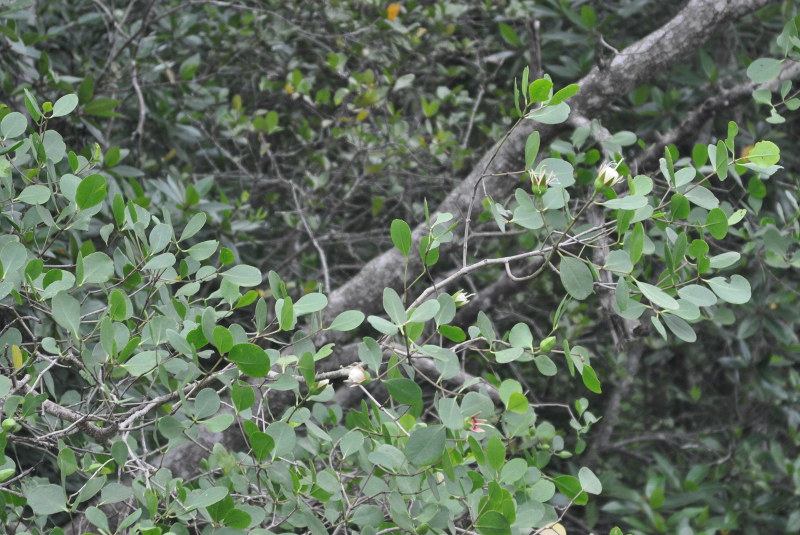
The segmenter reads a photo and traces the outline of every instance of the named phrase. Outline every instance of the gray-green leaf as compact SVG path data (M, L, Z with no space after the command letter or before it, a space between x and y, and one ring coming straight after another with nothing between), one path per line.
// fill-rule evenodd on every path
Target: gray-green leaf
M560 276L562 284L568 293L577 300L582 300L593 293L593 278L591 272L584 262L578 259L571 257L564 257L561 262L560 271Z

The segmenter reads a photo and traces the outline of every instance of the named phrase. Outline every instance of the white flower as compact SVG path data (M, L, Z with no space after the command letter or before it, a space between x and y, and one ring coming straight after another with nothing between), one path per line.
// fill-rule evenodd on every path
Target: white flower
M475 295L474 293L470 294L465 293L463 289L459 289L456 293L452 295L455 305L458 308L462 307L468 304L471 298Z
M608 187L612 187L621 181L623 177L616 168L622 163L620 162L607 162L599 170L597 179L604 185Z
M364 370L359 366L355 366L350 369L347 380L344 382L351 383L351 387L364 383L367 379L367 376Z

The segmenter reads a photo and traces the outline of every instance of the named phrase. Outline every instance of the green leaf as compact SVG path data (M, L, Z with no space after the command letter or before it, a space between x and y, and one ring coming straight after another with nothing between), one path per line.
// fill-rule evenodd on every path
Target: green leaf
M430 426L417 428L413 430L405 446L405 454L408 460L413 464L417 466L421 466L434 464L441 458L445 451L445 447L446 431L444 426L438 425L432 425Z
M10 379L4 375L0 375L0 397L4 398L10 391L12 386L12 383Z
M697 170L691 167L687 167L681 169L675 173L675 186L678 187L691 183L695 178L697 174ZM712 144L709 150L716 150Z
M359 451L364 443L364 437L362 433L356 430L351 430L344 435L340 440L339 445L343 458L345 458Z
M724 211L718 208L713 208L707 215L705 227L712 236L717 239L722 239L727 235L728 229L728 224L727 217Z
M410 227L405 221L398 219L392 220L390 231L391 239L393 243L400 251L407 259L411 248L412 235Z
M15 138L23 134L27 130L28 120L22 113L16 112L12 112L3 117L4 118L0 122L0 134L7 139Z
M501 35L506 42L510 45L515 47L519 45L519 38L513 28L506 23L500 22L499 27Z
M210 487L205 489L191 491L184 502L184 506L187 510L191 510L199 508L204 508L214 504L224 499L229 493L228 489L224 487Z
M575 476L564 475L553 478L553 481L561 492L566 495L570 499L574 499L574 503L577 505L585 505L588 501L588 495L583 490L580 480L574 477Z
M458 343L460 343L466 340L466 333L460 327L447 325L440 325L438 329L439 333L449 340Z
M424 302L412 311L407 322L412 323L416 322L423 323L435 317L440 308L440 304L435 298Z
M238 413L251 407L255 401L255 394L252 388L249 384L236 381L232 384L231 391L231 398Z
M270 368L270 360L266 352L260 347L251 343L241 343L233 346L228 355L228 359L235 363L241 372L250 377L258 378L266 376Z
M670 208L672 221L687 218L690 213L690 206L688 200L682 194L676 193L670 198Z
M643 253L644 243L644 229L641 222L637 222L626 240L625 245L630 257L631 262L635 264L639 261Z
M312 292L301 297L294 305L294 311L297 317L317 312L324 309L328 303L328 299L324 294L316 292Z
M751 177L748 182L747 189L749 194L754 197L758 199L763 199L767 193L767 189L763 181L756 177Z
M641 291L643 295L655 305L657 305L662 308L670 310L675 310L679 309L679 305L676 300L664 291L656 286L637 281L636 284Z
M142 270L149 270L158 271L166 269L173 266L176 262L176 257L171 253L162 253L150 259L142 268Z
M65 490L59 485L48 484L28 489L25 494L28 506L30 506L34 513L38 515L49 515L67 511L66 498Z
M717 296L710 290L697 284L689 284L678 289L678 294L681 298L693 303L698 306L708 307L717 304Z
M695 332L687 322L681 318L671 314L666 313L661 316L668 328L680 339L686 342L692 343L696 341L697 337Z
M78 96L75 94L69 94L61 97L55 102L53 106L52 117L59 117L67 115L73 111L77 106L79 102Z
M723 269L731 266L739 261L741 257L740 253L733 251L728 252L719 254L714 256L710 258L710 267L717 269Z
M512 392L508 399L506 403L506 409L510 411L523 414L528 412L530 409L529 401L527 399L522 393L516 392Z
M518 457L509 460L501 469L500 478L500 483L512 484L524 477L528 469L528 465L524 459Z
M749 78L754 82L758 84L768 82L776 78L780 73L782 65L782 61L774 58L759 58L752 62L748 67L746 73Z
M131 487L121 484L113 482L109 482L101 491L100 504L109 504L118 503L131 497L133 494ZM120 441L114 444L121 444L125 449L125 461L127 458L127 454L128 450L124 443ZM121 462L118 461L118 465L124 464L124 460Z
M155 369L160 364L159 352L150 350L152 351L144 351L135 355L126 361L122 366L130 374L135 377L139 377L148 373Z
M122 117L124 116L113 111L120 103L119 100L108 98L97 98L83 106L83 112L89 115L101 117Z
M701 167L707 163L708 159L708 154L707 147L704 145L699 143L694 145L692 152L692 159L695 167Z
M635 210L643 207L648 204L646 197L638 195L631 195L614 199L601 203L601 204L607 208L612 209Z
M748 302L751 297L751 288L749 282L742 275L734 274L728 283L723 277L716 277L706 281L713 292L720 298L728 303L737 304L743 304Z
M761 167L768 167L777 163L780 158L780 151L777 145L770 141L758 141L755 145L747 154L749 161Z
M128 318L128 306L127 297L123 291L117 289L112 291L109 296L109 313L112 319L116 321L123 321Z
M629 253L623 250L614 250L609 253L606 259L604 269L620 273L629 274L633 268Z
M536 366L538 371L544 375L549 377L557 374L557 368L555 364L549 356L545 355L538 355L534 358L534 362Z
M392 399L401 404L408 405L414 409L421 411L423 406L422 397L422 390L414 381L404 378L398 378L396 379L386 379L384 383Z
M213 343L219 352L224 355L230 351L234 345L234 338L228 328L218 325L213 328Z
M79 338L79 333L81 320L80 315L80 303L73 297L62 291L55 295L52 300L52 311L53 317L58 324L71 332L74 338Z
M525 169L532 169L539 151L540 145L540 135L538 130L534 130L527 138L525 146Z
M197 419L203 419L213 415L218 411L221 405L220 398L214 389L210 388L203 388L196 396L194 404L194 417Z
M77 187L75 199L79 209L85 209L90 208L99 204L104 200L107 194L107 186L105 178L101 175L97 174L92 174L83 179Z
M581 372L583 382L586 387L591 391L597 394L602 394L601 385L597 377L595 372L591 366L585 364Z
M595 474L587 467L582 467L579 471L578 476L582 489L588 493L597 495L602 493L602 484Z
M221 273L222 277L232 283L242 287L259 286L262 282L262 274L260 270L255 267L247 265L238 265L225 272Z
M35 98L28 90L29 89L24 89L25 99L25 106L31 117L34 121L38 121L42 118L42 114L38 104Z
M443 398L439 400L437 409L438 409L439 418L446 428L453 430L460 430L464 428L464 418L456 400L452 398Z
M16 201L32 205L40 205L45 203L50 199L51 193L50 189L48 187L41 185L30 185L25 187L16 199Z
M211 257L217 250L219 246L219 242L216 240L208 240L195 244L186 251L195 261L201 262Z
M546 78L536 80L530 84L528 89L530 101L534 103L538 102L542 102L549 99L550 93L553 86L552 81Z
M561 89L557 92L554 95L550 100L547 105L550 106L557 105L574 95L579 91L580 87L576 84L570 84Z
M511 527L507 518L499 512L493 510L489 510L480 515L475 525L476 531L482 535L511 535Z
M548 480L543 478L540 478L527 490L531 500L538 502L546 503L555 495L556 489L555 484Z
M383 334L391 336L397 333L399 330L398 326L391 322L380 317L376 316L368 316L367 320L375 329Z
M79 467L76 456L73 450L65 446L59 450L57 458L57 466L63 478L76 472Z
M719 201L711 191L702 186L695 186L694 188L686 192L685 197L691 202L696 205L706 209L711 210L719 206Z
M405 324L407 320L405 309L399 296L395 290L387 287L383 292L383 305L385 310L393 323L399 326Z
M184 229L180 237L179 241L183 241L190 238L196 234L202 229L205 224L207 218L206 214L201 212L196 214L189 220Z
M189 80L193 78L200 64L200 55L196 53L190 56L183 61L180 66L179 71L180 75L183 80Z
M531 348L533 344L533 337L528 325L524 323L516 323L509 333L509 342L513 347L522 348Z
M560 277L562 284L568 293L574 298L579 301L584 299L593 293L593 278L591 272L584 262L578 259L571 257L563 257L560 266Z
M151 231L149 237L150 253L155 254L164 250L170 242L173 236L173 226L162 223L155 225Z
M486 443L485 450L487 462L495 471L499 471L505 463L506 449L503 443L496 435L492 435Z
M526 118L538 121L543 124L559 124L564 122L569 117L570 109L567 104L562 102L562 103L554 105L550 105L534 110L526 115Z
M496 352L495 357L497 362L501 364L512 362L520 358L524 352L523 348L519 347L513 347L511 348L504 349Z
M361 311L349 310L341 313L336 317L327 329L337 331L347 331L354 330L362 324L366 316Z
M728 151L725 143L721 140L719 140L716 147L715 162L715 171L720 180L725 180L728 173Z
M296 322L296 317L294 312L293 303L290 297L287 296L286 298L278 300L276 303L276 314L278 317L280 329L286 331L293 329Z
M83 259L84 270L82 280L77 280L77 285L79 286L85 283L91 283L98 284L106 282L114 275L114 266L110 257L106 254L102 252L96 252L90 254Z

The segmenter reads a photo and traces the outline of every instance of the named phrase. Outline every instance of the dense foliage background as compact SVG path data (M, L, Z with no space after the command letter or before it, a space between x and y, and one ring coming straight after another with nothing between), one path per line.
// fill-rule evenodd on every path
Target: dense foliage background
M603 387L572 377L562 352L556 376L543 361L498 362L486 348L460 352L461 371L523 393L531 404L530 433L501 437L505 463L519 458L549 474L598 474L603 492L586 501L591 479L554 480L552 492L498 474L500 483L519 485L513 503L543 495L569 533L608 533L615 525L630 533L800 533L800 275L797 138L797 84L770 81L798 76L797 8L795 2L741 1L711 27L692 27L657 37L664 52L683 47L679 60L639 73L625 70L629 47L666 25L684 9L713 12L716 2L595 1L411 2L154 1L15 1L0 5L0 100L2 107L2 260L7 285L0 301L4 418L5 465L0 466L0 521L14 532L116 532L112 512L98 503L127 505L120 518L144 508L140 532L254 533L258 495L279 499L281 483L308 497L301 521L277 507L259 529L281 532L445 532L435 511L409 509L405 525L393 496L385 501L392 520L373 504L356 515L307 504L337 496L338 464L321 456L307 483L290 470L242 482L232 467L248 451L260 461L282 448L279 431L264 433L218 413L220 402L238 414L249 410L233 364L220 382L185 392L189 420L221 419L203 429L224 446L186 464L162 454L187 440L167 398L137 416L147 418L129 436L143 449L115 455L100 425L40 418L46 398L81 412L82 403L117 403L131 415L141 401L223 368L227 337L240 346L259 320L280 327L259 345L302 344L301 327L312 331L347 310L384 316L385 287L394 285L406 308L427 287L469 263L508 256L546 244L530 227L509 225L516 186L531 189L524 140L497 183L475 187L477 211L451 197L466 178L505 158L503 140L516 126L527 93L522 71L531 82L548 74L555 90L581 84L570 120L546 121L538 156L568 161L578 188L566 209L578 233L598 224L594 210L581 211L603 161L624 159L621 169L653 179L653 206L673 217L650 217L642 262L634 270L643 282L687 284L676 274L704 261L695 249L673 261L677 233L711 226L701 202L685 215L667 195L672 170L694 165L724 212L725 232L710 231L708 255L723 278L736 273L749 280L752 297L705 305L691 336L679 324L625 323L599 295L618 281L595 273L596 295L582 299L550 269L527 283L510 280L500 262L468 273L446 291L477 294L451 321L464 335L509 343L503 334L521 322L541 347L551 335L591 353L591 366ZM215 348L186 366L147 375L124 365L136 346L98 378L88 373L108 344L128 343L90 306L106 294L111 320L141 327L142 347L169 337L146 332L148 306L167 317L189 300L220 300L215 317L199 308L196 333ZM341 388L334 403L314 389L314 362L278 361L278 351L269 362L304 378L298 395L307 416L285 416L291 427L305 427L299 446L314 461L333 431L369 427L362 389ZM440 223L443 248L437 264L422 272L415 231L407 279L389 284L364 265L404 242L404 228L392 221L425 226L443 200L454 219ZM166 269L193 281L213 253L213 273L235 263L258 269L229 275L226 283L192 287L176 298L148 285L147 270ZM354 339L328 333L311 350L336 387L350 374L338 352ZM453 441L459 424L444 420L442 384L422 386L419 421L442 421ZM101 290L88 289L78 310L55 286L78 268ZM49 209L20 211L25 186L56 183L66 173L79 178L59 189L74 208L57 211L57 195L30 189L27 205ZM749 152L763 139L780 148L780 168L761 173ZM184 482L161 476L127 494L125 479L163 464ZM288 308L318 291L329 295L324 304L305 300L307 325L273 307L277 298ZM186 503L187 491L202 514L163 514L167 495ZM453 530L504 533L494 516L453 526ZM84 260L106 250L114 281L87 266ZM379 323L360 322L341 331L378 339ZM461 226L447 227L470 216L472 237L462 265ZM81 337L103 341L70 354L62 345ZM323 342L336 342L335 362L325 369ZM201 493L223 486L235 489L220 502ZM167 245L195 260L166 262ZM610 244L598 242L572 255L588 257ZM509 390L498 389L493 402L509 409ZM12 235L26 245L27 257L15 258ZM134 228L146 210L155 227ZM184 323L183 344L200 346ZM379 290L374 294L358 277L373 277ZM57 226L39 235L51 210ZM59 502L57 487L66 488L70 508ZM113 247L142 262L128 266ZM34 280L57 272L34 294ZM24 134L11 112L25 114ZM261 459L257 440L272 441ZM378 456L366 464L401 463ZM170 338L176 352L193 353ZM105 192L94 205L89 190Z

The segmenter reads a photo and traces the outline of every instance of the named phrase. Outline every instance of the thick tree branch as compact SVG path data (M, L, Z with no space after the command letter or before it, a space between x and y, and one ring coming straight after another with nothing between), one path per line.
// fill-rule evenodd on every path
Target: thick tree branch
M577 83L581 86L580 92L569 101L574 113L591 117L617 99L699 46L724 25L768 4L769 0L734 0L728 1L692 0L668 23L625 49L612 60L606 69L595 68ZM504 142L498 142L483 157L468 176L443 201L436 211L455 214L478 213L483 196L475 194L483 187L486 194L494 198L502 198L516 186L517 180L492 175L523 168L524 142L535 127L540 133L542 146L547 146L564 127L539 124L525 120ZM401 288L405 269L405 258L394 248L370 261L360 272L329 296L328 317L332 318L346 309L358 309L368 314L380 311L381 295L384 287ZM415 244L429 231L424 223L414 228L413 237ZM422 265L413 254L408 273L419 272ZM442 246L443 253L462 243L457 239L448 247Z

